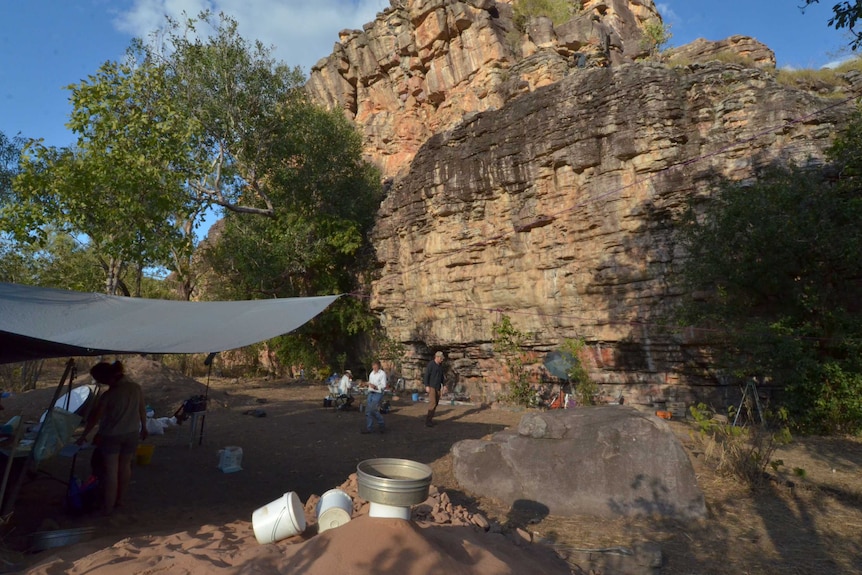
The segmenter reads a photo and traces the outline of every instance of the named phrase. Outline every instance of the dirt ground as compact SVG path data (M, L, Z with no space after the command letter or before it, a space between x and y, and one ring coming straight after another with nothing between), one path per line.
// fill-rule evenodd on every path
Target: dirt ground
M325 384L284 380L210 378L203 440L195 433L191 448L189 421L147 440L156 446L151 464L134 468L133 484L122 512L108 519L94 514L72 516L64 510L65 481L73 468L71 458L56 457L23 484L12 516L3 519L0 572L16 572L43 559L52 551L29 552L33 531L91 526L104 546L135 535L167 533L239 521L250 522L253 510L293 490L305 501L343 483L361 460L380 457L406 458L426 463L433 467L433 483L446 491L453 502L501 522L506 530L523 529L553 544L563 556L586 549L627 548L645 542L658 543L664 558L662 574L851 574L862 572L862 441L858 438L800 438L777 454L787 469L802 468L805 475L771 483L755 492L731 479L717 476L709 462L705 462L686 422L670 422L690 454L709 509L709 518L696 523L681 523L649 518L608 521L585 517L534 517L515 512L496 502L460 490L451 471L450 447L460 439L481 438L518 423L525 411L476 405L440 405L437 428L424 427L425 403L413 403L410 391L392 398L392 411L386 415L388 434L360 435L365 419L358 409L339 411L324 407ZM206 393L206 377L195 381L136 358L127 371L142 385L147 402L159 417L168 417L190 396ZM5 398L2 419L19 413L34 421L49 402L60 374L53 380L46 374L39 389ZM224 473L218 469L219 450L229 446L242 447L242 472ZM88 475L87 457L78 457L73 470L78 477ZM84 374L91 359L78 364ZM89 379L79 375L77 385ZM81 544L82 555L91 548Z

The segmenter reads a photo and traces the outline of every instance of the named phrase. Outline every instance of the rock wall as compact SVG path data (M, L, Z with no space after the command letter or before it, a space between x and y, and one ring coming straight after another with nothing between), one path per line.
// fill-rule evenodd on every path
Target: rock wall
M363 131L367 154L389 177L402 173L422 144L434 134L457 126L466 114L501 108L514 95L559 81L574 67L628 62L649 52L644 46L642 29L644 22L661 21L652 0L586 0L570 21L555 27L548 18L532 18L522 32L514 27L511 0L391 0L391 5L361 30L342 30L332 54L314 65L306 87L313 99L329 107L342 109Z
M493 399L505 378L491 342L493 323L506 313L519 331L531 334L528 345L536 360L567 338L583 337L589 344L591 376L615 397L621 390L631 398L680 400L702 395L716 381L708 355L693 335L676 333L663 327L680 294L673 278L684 255L675 243L673 222L692 196L709 194L717 179L746 179L768 163L818 161L833 131L852 106L825 92L820 97L776 83L772 50L752 38L737 36L718 41L701 40L659 55L650 51L643 29L661 21L653 0L585 0L567 23L536 16L517 29L510 0L391 0L391 5L361 30L343 30L332 54L314 66L306 89L314 100L345 112L363 132L368 157L382 168L388 191L373 238L381 268L370 299L389 335L409 347L403 375L415 381L433 349L447 350L455 379L476 398ZM858 91L862 80L847 77L848 91Z
M852 108L852 102L823 98L778 84L772 71L715 62L675 68L651 62L575 71L558 82L514 99L501 109L472 115L455 129L434 135L418 152L407 173L395 181L381 207L373 239L382 268L372 290L372 308L379 313L389 335L411 347L404 374L414 379L434 349L446 350L457 378L475 398L494 396L504 378L492 348L492 326L505 312L519 331L533 334L528 344L537 359L567 338L581 337L587 340L592 378L631 399L662 398L681 401L705 392L696 386L717 384L699 342L691 335L666 329L667 315L681 295L673 280L684 255L675 241L673 223L692 197L709 194L716 181L746 179L768 163L818 161L834 129Z

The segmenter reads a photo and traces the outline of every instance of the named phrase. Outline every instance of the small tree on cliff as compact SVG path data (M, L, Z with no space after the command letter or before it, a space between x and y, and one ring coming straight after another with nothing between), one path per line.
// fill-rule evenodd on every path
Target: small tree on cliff
M646 23L643 28L643 34L641 42L641 47L649 51L651 59L660 60L668 44L672 38L672 34L669 26L658 20L654 20Z
M862 284L862 166L862 114L857 114L835 141L828 154L833 163L827 172L777 166L761 173L754 183L725 183L709 201L691 210L680 231L688 254L683 270L690 293L699 295L686 301L682 315L686 324L700 327L724 353L724 365L738 376L764 375L783 387L793 422L804 432L855 432L862 428L862 307L858 298Z

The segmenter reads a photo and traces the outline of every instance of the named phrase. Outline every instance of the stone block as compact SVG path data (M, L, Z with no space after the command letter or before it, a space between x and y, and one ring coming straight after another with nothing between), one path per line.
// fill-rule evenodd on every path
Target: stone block
M512 506L517 502L530 501L546 506L551 515L590 515L602 517L637 516L659 516L685 520L703 518L706 514L705 502L687 455L675 435L665 422L627 406L606 406L553 411L525 416L518 434L507 433L498 438L489 440L467 440L456 443L452 448L454 476L466 491L492 497Z

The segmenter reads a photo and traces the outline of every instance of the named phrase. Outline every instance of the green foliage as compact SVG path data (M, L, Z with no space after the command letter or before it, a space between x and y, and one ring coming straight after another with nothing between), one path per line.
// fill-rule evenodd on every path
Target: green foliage
M228 299L311 296L353 292L359 288L358 278L373 265L368 237L380 197L379 174L363 160L360 136L340 113L326 111L301 101L294 101L282 108L280 115L285 127L277 146L269 149L274 153L283 153L290 159L271 172L268 195L273 209L273 217L256 217L236 212L226 212L223 230L216 243L203 251L203 258L215 277L209 284L209 297ZM279 359L288 365L303 364L310 368L335 365L339 354L347 347L356 347L363 333L373 328L374 321L365 304L353 298L340 298L324 313L287 340L292 344L277 346Z
M645 22L643 29L643 35L641 41L641 47L646 50L649 50L650 54L653 58L659 58L666 48L672 38L669 25L665 24L659 20Z
M836 140L829 153L838 177L828 177L820 172L789 167L766 169L753 183L725 183L705 205L693 206L681 229L681 237L688 253L683 272L692 297L681 311L682 322L706 329L713 343L724 353L720 359L727 371L741 377L759 374L783 386L793 425L805 432L835 431L855 432L862 428L858 398L862 392L862 366L858 360L862 330L858 296L862 274L862 230L858 224L862 215L862 120L858 113Z
M393 373L388 374L389 377L400 375L402 369L404 356L406 352L406 347L400 342L388 336L380 330L378 330L374 339L375 358L384 364L392 366ZM370 364L373 359L369 358L365 363Z
M788 407L794 415L794 422L805 431L824 434L839 433L858 433L862 427L862 371L856 358L861 350L856 345L855 357L840 361L836 360L817 363L809 361L805 363L806 371L801 373L800 378L792 381L786 387Z
M271 50L258 42L251 44L239 35L236 21L222 14L216 16L206 11L181 22L168 18L165 28L158 33L158 40L146 44L138 40L133 47L138 58L154 69L163 70L169 89L169 96L177 114L191 129L189 160L193 169L187 182L195 200L205 205L212 203L234 211L273 216L275 207L271 192L279 184L272 177L280 169L302 163L307 159L295 153L289 144L300 138L287 138L286 134L294 130L313 134L313 127L294 122L297 118L285 117L283 106L304 98L301 87L305 79L299 68L291 68L272 59Z
M103 265L97 254L90 246L82 244L67 234L57 232L48 227L45 234L45 241L39 246L27 243L18 244L11 240L0 240L0 281L11 283L70 289L88 292L98 292L103 290L104 284Z
M576 13L582 9L582 5L580 1L562 0L516 0L513 4L514 14L514 23L516 27L523 32L529 19L533 17L544 16L550 18L555 25L558 25L566 22Z
M106 263L106 292L115 293L123 267L128 264L137 269L167 263L171 250L183 239L176 222L185 219L194 209L187 203L182 166L188 153L189 123L171 107L166 78L160 68L127 62L108 62L94 75L77 85L70 86L73 109L68 127L79 137L75 147L56 149L34 141L29 143L23 154L20 173L14 183L17 205L0 213L0 224L21 243L45 244L48 226L75 236L84 236Z
M565 339L561 347L563 351L578 359L569 369L567 373L570 382L574 387L577 400L579 405L594 405L596 402L596 396L598 392L598 385L590 379L588 371L584 366L581 358L585 344L584 339Z
M709 55L709 61L713 61L742 66L748 68L753 68L757 67L754 61L750 58L730 50L723 50ZM667 63L673 67L686 67L691 65L693 61L685 57L675 55L670 57Z
M528 338L528 334L520 331L513 325L509 316L502 314L500 321L495 322L492 327L493 333L493 345L495 353L500 354L508 370L510 380L507 385L507 390L503 399L516 405L529 406L533 400L534 396L532 387L528 380L528 376L525 363L524 345Z
M13 179L18 174L18 165L21 152L25 144L24 139L18 135L10 139L2 132L0 132L0 208L14 200L12 186Z
M850 32L852 39L850 46L854 51L862 47L862 34L856 30L856 24L862 16L862 2L856 0L852 2L846 1L836 2L833 6L833 17L829 20L828 24L838 30L845 28ZM819 0L804 0L805 6L808 6L812 4L819 3Z
M706 458L716 462L716 468L719 473L742 480L752 486L761 485L767 477L766 473L769 468L776 472L783 466L783 460L773 458L776 450L792 441L792 437L786 423L786 414L781 412L777 415L778 431L770 431L760 426L738 427L714 418L714 413L706 404L701 403L688 408L698 431L696 437L700 442Z
M27 149L21 174L16 179L16 207L3 210L3 222L18 242L44 246L53 230L84 238L105 272L107 292L124 291L124 278L132 275L142 291L166 295L167 284L149 281L135 273L152 265L171 270L172 289L188 300L201 279L192 264L205 259L207 298L232 299L310 296L357 291L362 274L373 268L373 256L368 237L381 196L379 171L363 159L361 136L342 114L312 105L305 96L301 71L273 60L270 49L242 38L233 19L203 11L196 19L169 20L150 43L135 39L124 61L107 63L85 81L70 87L73 109L69 126L78 136L77 146L57 150L33 141ZM343 298L293 337L276 345L284 357L309 365L330 363L375 323L364 302ZM203 258L195 258L195 231L203 211L214 206L227 210L222 231Z

